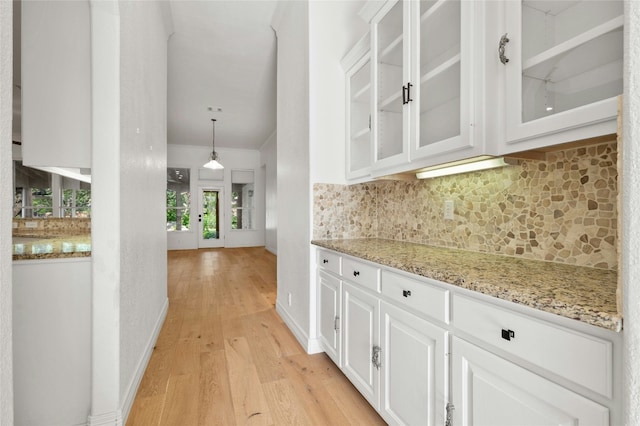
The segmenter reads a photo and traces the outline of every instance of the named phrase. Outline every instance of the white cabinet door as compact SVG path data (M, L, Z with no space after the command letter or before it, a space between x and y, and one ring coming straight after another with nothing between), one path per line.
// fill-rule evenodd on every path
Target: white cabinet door
M453 379L452 385L454 412L454 425L518 426L558 426L609 425L609 409L491 353L454 336L452 345Z
M502 151L512 152L597 136L616 132L617 98L623 91L623 0L584 0L566 1L524 0L505 2L505 30L507 42L503 45L506 76L505 106L506 122L506 145Z
M91 5L86 1L66 2L22 2L21 78L16 79L16 84L21 84L22 118L22 145L23 165L28 166L83 168L91 168L92 115L91 86L92 75L91 66Z
M372 157L371 112L371 75L370 44L369 37L367 36L358 42L342 61L342 65L346 72L346 139L346 177L350 180L367 177L370 173Z
M409 109L411 105L412 89L416 84L410 82L409 63L408 23L411 3L397 0L389 0L371 21L373 76L373 111L372 115L374 134L373 170L384 171L394 166L407 165L409 160L410 116Z
M343 372L351 381L354 385L377 411L379 405L378 401L379 393L379 366L374 365L373 359L379 345L379 299L375 296L348 283L343 281L343 295L342 299L343 305Z
M318 272L319 294L319 300L320 326L319 335L323 348L329 357L333 360L336 365L341 366L341 329L340 325L341 305L341 281L337 278L323 271Z
M482 117L475 114L476 109L480 113L481 91L476 90L482 83L482 74L479 60L482 52L481 33L474 20L484 7L484 3L456 0L444 0L435 2L409 2L413 8L411 16L412 44L411 79L414 86L414 107L412 111L416 136L410 140L410 159L415 165L429 166L481 154L486 154L482 140L476 140L474 129L480 130L481 123L474 123Z
M373 80L373 108L372 112L374 135L372 173L373 177L465 159L484 154L492 154L484 144L483 129L483 94L484 73L481 66L484 52L481 26L477 24L484 13L484 3L457 0L421 1L388 0L371 20Z
M418 317L388 303L381 302L381 322L382 350L381 357L382 363L381 400L380 413L389 424L417 425L431 426L444 424L445 419L444 408L448 399L447 383L448 371L448 364L446 360L447 348L447 332Z

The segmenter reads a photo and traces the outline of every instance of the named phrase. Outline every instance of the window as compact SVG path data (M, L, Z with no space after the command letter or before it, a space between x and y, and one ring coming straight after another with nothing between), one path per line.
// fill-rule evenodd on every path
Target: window
M85 218L90 217L91 205L91 189L64 189L62 196L62 205L63 217L81 217Z
M190 169L186 168L168 168L167 171L166 209L167 223L167 231L190 231Z
M247 230L254 229L254 217L255 213L254 196L254 170L231 170L231 229L236 230Z
M91 214L91 194L90 183L85 182L22 165L22 161L14 161L15 190L13 216L21 218L74 217L90 218Z

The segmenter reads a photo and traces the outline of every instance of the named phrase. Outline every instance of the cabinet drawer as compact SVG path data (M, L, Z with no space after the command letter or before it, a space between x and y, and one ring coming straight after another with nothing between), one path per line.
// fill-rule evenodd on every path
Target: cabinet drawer
M453 323L456 329L464 332L480 340L555 374L594 391L608 398L612 397L613 368L612 363L613 351L612 342L569 329L493 305L454 294L453 303Z
M343 258L342 269L342 275L344 279L362 286L376 292L380 292L380 268L348 258Z
M341 274L341 257L337 254L323 250L318 250L317 255L317 262L318 266L324 269L339 275Z
M445 289L434 286L426 282L422 282L397 274L383 270L381 274L381 293L401 305L409 308L421 314L445 323L449 323L449 291Z

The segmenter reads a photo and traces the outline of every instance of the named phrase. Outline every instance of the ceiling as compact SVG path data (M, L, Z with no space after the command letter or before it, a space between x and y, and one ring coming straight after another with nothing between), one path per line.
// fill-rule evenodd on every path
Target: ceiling
M272 0L209 0L205 1L169 0L174 32L168 41L168 144L212 146L212 118L216 118L215 129L215 147L259 149L276 129L276 36L270 25L277 2Z
M215 139L216 149L220 147L248 149L259 149L276 129L276 38L270 24L278 1L267 0L168 0L174 31L168 42L168 104L167 108L168 134L168 143L173 144L212 146L212 118L216 118ZM20 83L17 79L14 91L14 140L21 140ZM14 46L16 56L14 74L20 76L20 8L18 2L14 22L16 36Z

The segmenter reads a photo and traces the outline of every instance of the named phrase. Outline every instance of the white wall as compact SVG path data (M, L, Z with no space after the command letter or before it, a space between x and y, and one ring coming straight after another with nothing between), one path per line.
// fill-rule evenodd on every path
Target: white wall
M91 360L91 258L26 261L16 261L13 267L14 380L15 425L48 426L53 424L64 425L76 425L86 423L90 408Z
M210 147L185 145L169 144L167 155L167 167L191 168L191 217L196 219L199 206L198 187L214 187L221 186L224 190L224 247L246 247L265 246L264 184L261 170L260 151L254 150L215 148L224 167L224 181L204 180L199 180L199 170L208 159L211 152ZM232 169L243 170L254 170L255 201L256 205L254 230L231 230L231 173ZM198 232L195 220L192 220L192 229L188 231L175 231L167 232L167 246L168 250L198 248Z
M625 4L625 57L623 125L622 164L622 237L622 260L621 265L623 285L624 346L624 405L625 413L624 424L629 425L640 425L640 364L637 359L640 352L640 215L640 195L638 191L640 187L640 2L628 0Z
M274 254L277 254L277 217L278 213L277 194L277 135L275 131L260 149L260 153L261 163L264 168L265 215L265 248Z
M7 183L12 181L12 145L11 141L12 101L12 63L13 2L7 1L0 1L0 183L0 239L0 426L10 426L14 424L13 411L13 376L12 353L12 275L11 246L11 214L13 202L13 187Z
M311 233L310 209L312 200L309 181L309 55L308 32L308 2L281 2L275 12L273 23L277 37L277 188L278 222L277 245L278 249L277 268L277 310L302 345L308 350L311 336L310 319L311 292L309 282L309 245ZM288 304L289 294L292 304Z
M167 135L167 39L160 3L155 2L120 2L120 225L120 355L120 402L125 420L164 317L167 302L166 219L165 213L166 197Z

